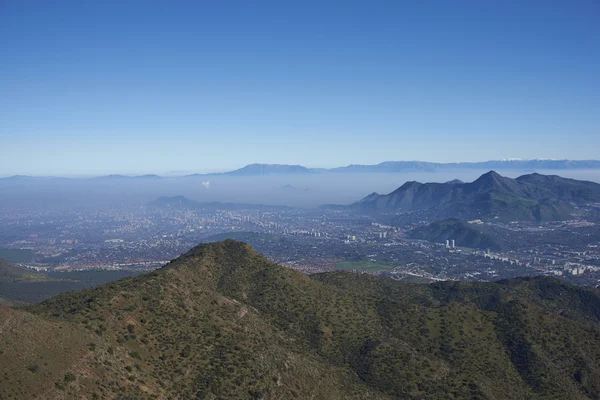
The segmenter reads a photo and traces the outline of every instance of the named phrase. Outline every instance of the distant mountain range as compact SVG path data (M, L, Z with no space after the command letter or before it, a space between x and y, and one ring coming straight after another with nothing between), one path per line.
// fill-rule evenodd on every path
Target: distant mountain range
M286 175L309 174L313 174L321 172L321 170L309 168L303 166L297 165L264 164L250 164L240 169L223 173L220 175L235 176L250 176L273 175Z
M111 175L101 176L94 178L97 179L103 180L120 179L137 179L150 180L161 179L160 175L151 174L134 176L130 176L118 174L113 174Z
M446 240L454 240L456 246L483 249L499 250L502 249L501 243L490 235L485 233L478 229L476 225L470 224L465 221L454 218L450 218L441 221L437 221L426 226L416 228L408 232L408 236L414 239L426 240L430 242L439 243L445 243Z
M384 162L374 165L351 165L344 167L335 168L328 170L334 172L385 172L389 173L394 172L431 172L440 171L463 170L467 169L476 170L554 170L577 169L600 169L600 160L561 160L539 159L527 160L511 159L509 160L495 160L480 162L432 163L434 162L412 161L394 161Z
M570 219L576 205L600 201L600 184L563 178L558 176L548 176L535 173L521 176L515 179L504 177L492 170L470 183L451 182L445 183L421 183L413 181L406 183L391 193L382 195L375 192L349 207L358 211L375 212L404 211L427 211L433 216L445 218L454 217L465 219L481 218L486 219L537 221L560 220Z
M539 159L528 160L514 159L495 160L480 162L439 163L420 161L389 161L371 165L354 164L342 167L330 168L309 168L299 165L275 164L251 164L236 170L219 173L195 174L185 175L186 178L229 176L233 177L279 175L306 175L328 173L389 173L412 172L428 172L462 170L518 170L522 171L545 170L580 170L600 169L600 160L569 160ZM139 180L174 179L151 174L149 175L133 176L113 174L92 179L111 180L135 179ZM30 180L35 177L23 175L16 175L11 177L1 178L0 180L23 181ZM37 179L57 179L50 177L45 177Z
M19 308L0 307L0 376L0 398L13 399L150 399L314 399L318 400L469 399L597 399L600 395L600 293L594 289L575 287L547 277L516 279L492 283L441 282L429 285L420 285L346 272L307 275L276 265L242 242L228 241L200 245L160 269L138 277L118 280L91 289L61 294L42 303Z
M246 176L318 174L327 173L388 173L411 172L428 172L462 170L491 170L496 169L503 170L557 170L580 169L600 169L600 160L551 160L547 159L519 160L513 159L509 160L502 160L478 162L438 163L418 161L390 161L372 165L365 165L355 164L342 167L330 168L309 168L299 165L271 164L251 164L233 171L209 174L195 174L187 176Z

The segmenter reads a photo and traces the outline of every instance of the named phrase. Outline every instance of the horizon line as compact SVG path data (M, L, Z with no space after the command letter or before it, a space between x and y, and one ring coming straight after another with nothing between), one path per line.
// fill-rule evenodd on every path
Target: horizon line
M574 167L571 169L600 169L600 159L567 159L545 158L521 159L523 158L506 158L504 159L495 159L479 161L464 161L440 162L417 160L404 160L384 161L374 164L350 164L334 167L309 167L299 164L259 163L251 163L235 169L221 171L203 172L194 172L176 171L183 173L180 175L175 175L169 172L161 174L151 173L135 173L131 174L125 173L88 174L76 175L38 175L16 174L8 175L0 174L0 179L19 178L71 179L117 178L158 178L162 179L177 178L197 176L206 176L206 177L227 175L238 172L242 172L246 168L258 166L267 167L293 167L316 173L321 172L338 172L335 170L342 170L346 168L361 167L375 167L387 164L399 163L406 163L423 164L433 166L457 166L462 164L467 166L471 165L475 167L479 164L494 163L512 163L517 164L523 162L547 162L598 163L598 167ZM432 170L424 170L418 172L436 172ZM387 171L393 173L399 173L404 171ZM272 173L268 175L276 175L276 173Z

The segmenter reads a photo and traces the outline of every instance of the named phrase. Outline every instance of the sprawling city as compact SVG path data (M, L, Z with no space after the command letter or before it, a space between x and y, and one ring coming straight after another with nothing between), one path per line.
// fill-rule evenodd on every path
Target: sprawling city
M407 233L426 222L417 220L428 217L418 212L377 215L362 214L342 207L322 207L311 209L212 203L203 204L181 197L159 199L146 205L129 207L116 205L101 208L41 209L10 210L0 214L0 248L23 253L27 261L19 264L32 269L60 271L113 270L147 271L160 267L200 243L233 238L247 242L279 264L307 273L325 272L341 269L418 282L442 280L467 280L490 281L528 275L553 275L577 284L599 286L600 280L600 204L590 204L584 215L572 220L543 222L501 222L473 220L468 223L495 236L503 245L499 248L470 248L450 236L437 242L414 239Z
M600 400L600 22L599 0L507 1L162 1L0 0L0 400Z

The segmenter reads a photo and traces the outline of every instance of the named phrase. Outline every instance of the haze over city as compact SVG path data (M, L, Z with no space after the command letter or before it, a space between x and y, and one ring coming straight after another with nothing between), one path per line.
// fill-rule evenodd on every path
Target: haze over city
M249 400L600 399L600 3L594 0L518 1L318 1L0 0L0 399L230 399Z

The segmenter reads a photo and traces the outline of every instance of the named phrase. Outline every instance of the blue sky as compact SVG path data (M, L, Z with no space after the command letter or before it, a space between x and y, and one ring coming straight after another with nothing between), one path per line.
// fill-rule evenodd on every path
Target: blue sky
M510 158L600 158L600 4L596 1L276 1L54 1L0 0L0 174L67 175L126 173L205 172L232 169L252 162L301 164L315 168L390 160L464 161Z

